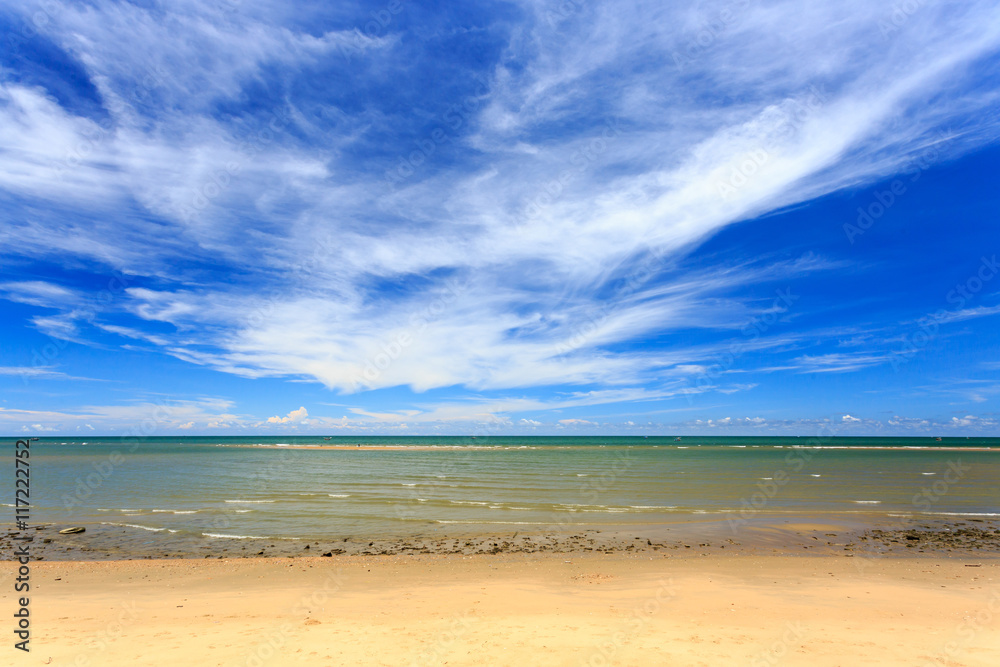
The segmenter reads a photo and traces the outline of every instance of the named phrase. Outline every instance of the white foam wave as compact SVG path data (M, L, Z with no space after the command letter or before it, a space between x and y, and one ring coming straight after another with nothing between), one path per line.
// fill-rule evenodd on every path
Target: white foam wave
M508 521L470 521L448 520L434 520L433 523L446 524L479 524L502 525L551 525L551 523L545 522Z
M102 522L101 525L109 525L119 527L129 527L133 528L140 529L152 532L160 532L166 530L165 528L156 528L145 526L133 524L120 523L106 522Z

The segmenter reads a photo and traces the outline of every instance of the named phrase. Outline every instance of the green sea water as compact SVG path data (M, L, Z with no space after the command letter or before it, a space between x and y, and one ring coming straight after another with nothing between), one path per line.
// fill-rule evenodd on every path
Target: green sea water
M1000 517L1000 439L727 437L388 437L255 437L234 437L43 439L30 443L32 523L120 526L123 530L194 536L212 541L259 537L281 539L368 536L382 538L515 530L534 531L579 530L605 526L653 526L700 519L837 516ZM14 506L14 465L0 484L5 506ZM288 446L345 445L348 449L293 449ZM364 449L356 446L400 446L396 449ZM4 441L13 457L14 439Z

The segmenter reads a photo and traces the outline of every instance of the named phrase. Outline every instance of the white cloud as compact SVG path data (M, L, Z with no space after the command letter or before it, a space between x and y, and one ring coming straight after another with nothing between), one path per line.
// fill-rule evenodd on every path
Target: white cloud
M885 354L855 354L834 353L822 355L804 355L795 359L796 367L801 373L835 373L852 371L882 364L889 360L889 356Z
M942 314L933 316L934 321L940 324L979 318L1000 314L1000 305L989 307L983 306L947 312Z
M56 4L43 33L78 59L97 88L109 123L71 113L41 89L0 81L0 174L7 190L23 197L70 202L85 213L69 223L57 211L0 227L0 245L38 256L82 258L158 278L157 287L130 287L95 323L103 331L152 343L180 359L249 377L289 376L313 379L342 392L407 385L418 391L460 385L477 389L596 384L614 388L699 372L712 352L689 348L673 353L622 351L617 344L687 328L734 330L754 315L751 303L723 295L725 287L764 279L763 270L737 266L715 277L673 270L688 249L731 223L896 172L934 138L934 130L954 125L940 160L997 139L996 94L968 86L971 70L1000 44L1000 26L992 2L923 6L887 39L877 30L890 8L856 0L803 7L800 2L749 3L708 45L697 46L700 32L728 3L639 3L623 11L619 3L589 3L579 14L552 26L539 3L526 6L538 19L513 33L466 135L457 142L483 156L477 164L424 171L391 192L383 177L332 159L365 132L372 118L342 112L344 128L313 145L294 138L317 133L290 96L274 106L283 129L245 156L245 126L220 120L215 106L239 99L267 65L297 72L348 44L379 58L393 40L359 38L348 29L315 35L282 26L280 7L225 13L212 3L142 6L105 2ZM53 284L26 282L0 286L9 299L60 310L31 320L43 334L74 341L88 334L76 295ZM847 372L885 363L884 354L801 355L790 368L813 373ZM435 280L395 300L372 299L371 281L393 282L439 272L459 277L457 290ZM178 267L191 258L206 258L250 275L241 286L203 280ZM480 420L503 409L452 405L420 411L419 418ZM663 277L607 295L637 257L652 257L651 272ZM415 416L388 411L369 417L396 424ZM175 325L175 333L142 332L150 321ZM788 277L816 269L805 264L773 271ZM617 119L608 132L583 114ZM268 423L306 423L303 415L269 418ZM135 202L144 215L112 215ZM111 315L134 318L133 325L100 320ZM238 173L217 182L230 163L240 164ZM994 313L986 307L960 311L970 317ZM754 173L732 176L755 157ZM212 184L220 193L196 205ZM554 133L552 126L584 129Z
M122 405L89 405L66 411L40 410L0 407L0 428L16 428L18 424L40 423L50 430L67 431L80 427L109 434L147 436L169 432L190 421L200 422L219 421L247 424L247 417L229 413L234 404L227 399L204 398L197 400L174 400L157 402L137 401Z
M299 407L301 408L289 412L285 417L274 416L267 419L267 423L276 424L293 424L308 423L308 412L305 407Z

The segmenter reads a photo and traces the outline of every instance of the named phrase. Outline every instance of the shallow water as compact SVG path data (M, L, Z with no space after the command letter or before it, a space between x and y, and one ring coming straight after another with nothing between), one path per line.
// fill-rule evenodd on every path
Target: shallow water
M31 443L32 522L114 526L137 535L159 533L223 541L249 537L280 539L326 539L342 535L367 536L377 539L514 530L547 532L622 527L649 528L703 517L731 520L824 515L855 516L860 520L902 514L920 517L1000 517L1000 439L811 438L652 438L470 437L221 438L76 439L50 438ZM2 479L3 499L13 503L13 475ZM303 446L349 445L348 449L299 449Z

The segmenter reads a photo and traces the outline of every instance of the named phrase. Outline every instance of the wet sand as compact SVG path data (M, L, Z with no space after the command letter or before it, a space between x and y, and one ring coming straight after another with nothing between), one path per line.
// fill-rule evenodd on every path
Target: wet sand
M799 555L871 558L887 555L906 556L930 555L1000 557L1000 521L994 519L926 520L886 517L845 518L839 515L804 519L800 517L771 517L733 523L729 519L698 520L651 526L609 526L602 529L581 529L570 525L561 530L534 531L516 530L481 532L432 531L382 538L349 535L299 539L207 537L200 533L175 534L162 530L156 532L122 525L84 524L86 532L68 535L58 534L70 524L37 525L32 532L31 551L33 559L71 561L176 558L237 558L425 555L544 554L629 554L678 557L718 555L727 556ZM18 533L10 528L0 536L0 550L11 551Z

